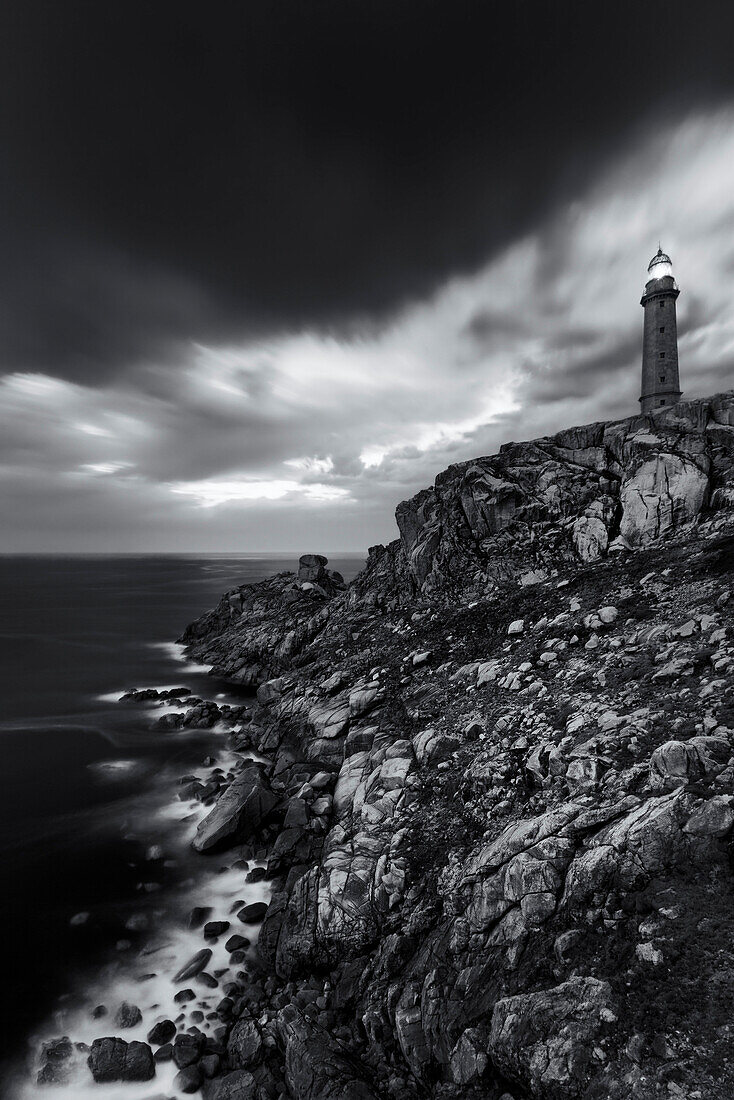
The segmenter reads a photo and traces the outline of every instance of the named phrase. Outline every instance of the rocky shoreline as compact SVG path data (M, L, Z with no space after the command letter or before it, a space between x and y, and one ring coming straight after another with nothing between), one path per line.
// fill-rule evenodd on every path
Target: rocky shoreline
M734 1095L734 875L731 868L734 803L734 393L619 422L578 428L452 468L397 511L400 540L371 550L366 569L347 587L319 555L304 555L297 575L287 573L232 590L181 637L191 656L257 696L242 709L172 693L171 727L224 724L240 765L183 778L180 795L204 808L192 843L205 860L237 852L243 882L267 881L269 903L233 919L201 915L202 948L178 970L179 993L213 980L205 1005L156 1021L145 1043L105 1031L84 1054L97 1081L151 1081L164 1061L175 1066L171 1096L199 1092L209 1100L465 1097L487 1100L722 1098ZM65 1037L46 1049L41 1074L60 1080L77 1048ZM227 946L229 967L212 971L207 940Z

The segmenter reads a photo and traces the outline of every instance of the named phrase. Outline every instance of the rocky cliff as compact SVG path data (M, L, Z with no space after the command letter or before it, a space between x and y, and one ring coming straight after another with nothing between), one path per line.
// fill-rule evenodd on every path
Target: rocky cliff
M415 589L424 594L471 592L481 596L489 585L538 583L569 564L597 561L611 551L641 548L696 518L709 505L714 509L728 506L734 498L734 471L731 440L734 423L734 396L731 392L706 400L679 404L654 415L579 427L528 443L507 443L497 456L456 464L438 476L434 486L398 506L396 517L400 532L402 555Z
M223 1075L205 1085L206 1096L323 1098L442 1097L529 1100L728 1097L734 1094L734 877L731 857L734 814L734 392L619 422L573 429L446 470L430 488L398 507L399 541L372 549L365 571L347 589L319 557L303 558L300 575L286 574L232 592L183 636L193 654L236 682L257 686L257 701L234 748L256 748L268 763L247 767L219 795L195 842L202 852L267 840L273 892L257 947L220 1006Z

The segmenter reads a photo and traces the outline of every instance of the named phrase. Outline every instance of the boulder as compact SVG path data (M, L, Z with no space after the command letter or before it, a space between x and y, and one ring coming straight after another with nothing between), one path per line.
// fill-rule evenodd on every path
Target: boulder
M268 907L265 902L255 902L245 905L237 914L239 920L246 924L256 924L263 920Z
M173 1045L173 1061L180 1070L197 1063L204 1047L205 1037L199 1032L185 1032L177 1035Z
M161 1046L170 1042L174 1037L176 1033L176 1026L174 1022L169 1019L164 1019L156 1023L147 1034L147 1041L152 1046Z
M316 584L320 584L326 577L326 567L328 563L328 559L322 555L314 554L305 554L300 557L297 575L298 582L308 582Z
M691 816L684 828L684 832L693 836L723 838L730 834L734 825L734 799L730 796L715 796L702 804Z
M189 1065L180 1070L176 1075L173 1082L173 1087L185 1094L192 1094L199 1091L200 1086L202 1082L202 1073L198 1066L194 1065Z
M493 1010L489 1049L490 1057L499 1070L538 1100L574 1100L584 1095L592 1080L604 1064L595 1056L595 1048L616 1019L610 984L590 977L575 977L557 987L533 993L507 997L497 1002Z
M649 458L623 480L620 492L622 511L619 534L628 545L639 546L648 544L670 530L696 518L707 500L709 484L708 473L708 460L702 456L697 462L681 455L662 452Z
M230 1064L234 1068L247 1069L257 1064L262 1058L264 1051L263 1037L257 1022L249 1016L242 1016L235 1024L230 1033L227 1045L227 1052Z
M205 938L214 938L226 933L229 929L230 925L230 921L210 921L205 924L203 931Z
M575 520L572 530L572 536L575 549L578 556L583 562L594 562L606 554L609 544L609 534L608 529L601 517L585 515Z
M212 1082L205 1082L203 1089L204 1100L255 1100L260 1095L255 1078L249 1071L238 1069L223 1076Z
M277 804L278 800L271 790L260 769L256 767L246 767L220 796L210 814L199 825L192 845L196 850L202 852L220 848L227 843L249 839Z
M138 1006L126 1002L122 1002L117 1010L114 1021L119 1028L126 1029L137 1026L142 1020L142 1014Z
M289 1091L294 1100L377 1100L377 1095L369 1085L360 1069L350 1056L326 1031L307 1019L296 1007L291 1005L280 1011L277 1022L279 1035L285 1050L285 1075Z
M155 1075L155 1064L150 1047L145 1043L134 1041L129 1043L119 1037L104 1037L93 1041L88 1058L88 1065L96 1083L129 1082L139 1082L151 1080Z
M651 786L657 790L670 789L714 773L726 763L730 754L730 747L726 738L713 736L692 737L689 741L667 741L652 752L649 767L649 775Z

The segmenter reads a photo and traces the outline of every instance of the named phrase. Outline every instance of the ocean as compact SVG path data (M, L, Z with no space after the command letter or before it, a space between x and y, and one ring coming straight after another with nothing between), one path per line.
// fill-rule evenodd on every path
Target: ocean
M2 1078L11 1096L40 1096L28 1074L29 1056L42 1039L67 1033L83 1018L91 1021L80 1039L116 1033L110 1022L90 1020L89 999L125 981L154 981L154 973L132 976L128 958L158 930L170 945L196 894L227 894L227 874L213 861L190 853L189 842L195 826L176 798L176 781L212 756L226 768L223 732L152 729L153 721L165 711L150 705L117 701L129 688L185 686L203 697L242 703L244 696L186 660L175 641L188 623L213 605L225 590L297 566L295 556L182 556L0 557L0 726L3 796L0 802L0 946L2 953ZM350 580L365 562L360 555L333 555L328 563ZM118 1086L113 1095L137 1096L133 1086ZM78 1089L51 1090L59 1097L80 1095Z

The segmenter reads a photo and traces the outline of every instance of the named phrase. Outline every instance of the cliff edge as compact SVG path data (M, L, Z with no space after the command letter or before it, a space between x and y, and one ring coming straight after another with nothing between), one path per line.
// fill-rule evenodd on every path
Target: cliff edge
M236 682L257 688L257 700L231 744L267 758L220 791L194 842L201 852L266 842L272 894L255 954L232 979L216 1016L222 1025L220 1076L204 1083L207 1097L377 1098L458 1097L480 1100L608 1100L729 1097L734 1094L734 877L732 866L734 799L734 392L641 417L573 429L531 443L509 444L496 456L454 466L397 511L400 540L371 550L365 571L348 587L315 555L302 559L300 571L234 590L183 635L193 654Z

